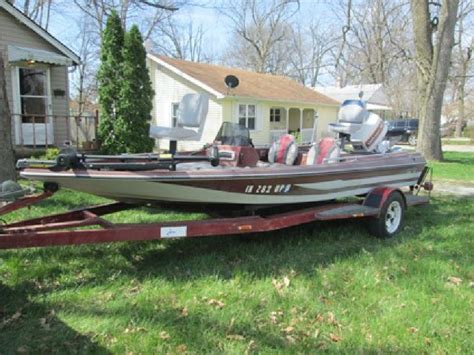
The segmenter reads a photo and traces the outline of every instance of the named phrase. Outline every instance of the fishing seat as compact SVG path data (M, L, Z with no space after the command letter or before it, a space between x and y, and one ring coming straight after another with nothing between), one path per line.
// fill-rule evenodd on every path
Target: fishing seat
M185 94L179 104L177 122L177 127L150 126L150 137L155 138L167 138L171 140L184 140L199 141L202 135L206 116L207 116L209 104L209 96L206 94L201 93L201 94Z
M274 142L270 148L268 152L268 163L276 163L288 165L293 165L298 155L298 147L295 141L295 136L288 134L280 136L279 140Z
M315 144L311 147L307 154L306 159L306 165L322 164L329 163L337 163L341 151L339 146L334 138L327 137L321 139L317 145Z

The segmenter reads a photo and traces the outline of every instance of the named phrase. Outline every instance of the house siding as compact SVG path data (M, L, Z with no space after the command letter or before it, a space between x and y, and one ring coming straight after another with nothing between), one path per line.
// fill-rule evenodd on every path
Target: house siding
M329 135L327 128L328 123L336 122L338 107L313 104L292 103L273 101L266 101L255 99L244 99L230 96L220 99L210 95L209 109L202 137L199 142L187 141L178 141L178 150L193 150L201 148L205 143L212 143L223 121L238 123L238 104L256 104L256 129L249 132L255 146L266 146L270 144L271 137L270 132L270 108L276 107L287 110L282 117L289 117L289 108L296 108L292 114L297 116L298 126L300 114L299 109L312 111L303 111L303 128L312 128L314 111L318 112L317 130L316 137L320 138ZM155 95L153 100L152 125L171 127L172 103L179 103L183 96L190 93L202 93L206 91L195 85L149 58L148 63ZM157 148L167 150L169 146L169 140L159 139L157 143ZM279 123L282 129L286 129L286 122ZM275 124L272 129L276 129Z
M14 45L22 47L44 50L64 55L53 46L33 31L25 26L4 10L0 8L0 53L7 63L8 57L8 45ZM69 115L68 90L68 68L59 66L50 66L50 74L51 94L54 89L60 89L65 91L66 95L62 97L57 97L51 96L52 114L59 116L65 116ZM54 126L55 143L60 145L67 137L67 127L65 119L60 119ZM13 92L12 83L13 75L9 75L12 71L13 65L7 64L6 70L7 72L6 79L7 91L10 109L12 113L17 113L13 101ZM15 124L12 128L15 129Z
M152 81L155 94L153 100L152 121L152 125L170 127L172 123L172 103L179 103L183 96L187 94L204 93L205 91L194 85L187 82L174 73L163 67L149 60L149 67L152 73ZM209 108L202 136L200 141L178 141L178 150L193 150L202 148L203 144L212 142L217 134L223 120L223 111L221 101L210 95ZM168 149L169 145L169 140L160 138L157 142L157 149Z

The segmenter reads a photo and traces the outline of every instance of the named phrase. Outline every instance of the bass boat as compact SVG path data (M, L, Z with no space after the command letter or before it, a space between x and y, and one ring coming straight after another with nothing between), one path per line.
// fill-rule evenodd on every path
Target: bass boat
M324 201L366 194L377 187L415 187L422 182L427 171L425 159L419 153L410 153L393 149L384 139L387 129L385 123L376 115L367 111L365 103L361 100L347 100L341 106L336 123L330 125L330 131L334 133L334 138L323 138L319 143L300 147L293 135L285 134L268 148L254 148L246 128L235 124L224 123L213 143L196 152L176 153L176 139L198 139L207 112L208 98L203 95L190 94L185 96L180 104L177 128L152 127L151 132L152 137L171 139L170 152L166 154L144 154L109 156L79 154L70 148L62 152L55 161L19 160L17 165L23 178L44 182L46 189L52 190L63 187L133 204L160 203L241 205L284 205Z

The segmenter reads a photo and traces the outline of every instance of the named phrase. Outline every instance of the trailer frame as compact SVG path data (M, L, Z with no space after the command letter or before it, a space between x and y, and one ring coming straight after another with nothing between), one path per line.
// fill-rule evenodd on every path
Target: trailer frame
M375 222L381 218L387 201L395 194L402 196L403 209L429 203L429 196L419 196L417 190L404 193L397 188L379 187L371 191L365 198L355 202L332 202L312 206L298 207L293 210L267 214L254 211L252 215L247 216L155 223L138 224L134 223L113 223L103 218L109 214L134 208L138 206L117 202L78 209L71 211L0 225L0 249L15 249L20 248L103 243L125 241L136 241L217 236L227 236L266 232L282 229L318 221L340 220L354 218L368 218ZM30 206L54 195L54 189L46 189L43 193L20 199L0 208L0 216L18 209ZM432 184L425 183L425 189L431 190ZM80 229L85 227L96 227L91 229Z

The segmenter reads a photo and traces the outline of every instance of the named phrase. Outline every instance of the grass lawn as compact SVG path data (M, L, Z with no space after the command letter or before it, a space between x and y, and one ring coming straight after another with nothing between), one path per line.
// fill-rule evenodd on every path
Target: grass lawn
M434 180L457 180L467 182L474 182L474 153L460 152L444 152L444 162L431 162L430 164L433 168L433 174Z
M474 198L435 197L429 206L410 209L406 216L406 227L396 239L386 241L378 240L368 235L361 221L315 223L265 235L230 238L213 238L152 242L119 243L103 245L0 251L0 353L67 353L71 352L116 353L200 353L287 352L294 353L322 351L337 352L401 352L470 353L474 352L472 308L473 304ZM98 197L61 190L54 198L43 202L40 207L9 216L15 219L102 202ZM463 153L446 153L447 162L435 165L435 176L466 179L471 171L474 156ZM202 214L171 213L157 215L145 208L135 211L122 212L111 217L114 221L139 222L167 219L204 218Z

